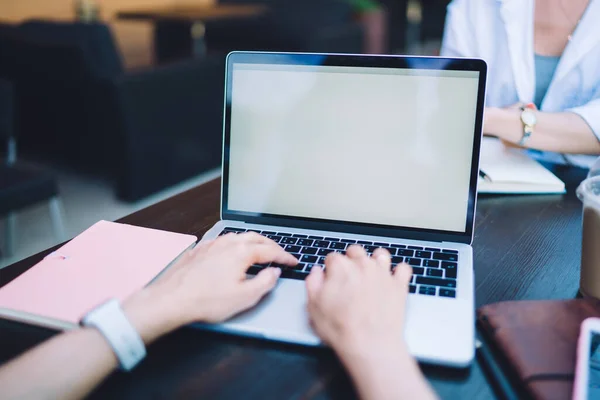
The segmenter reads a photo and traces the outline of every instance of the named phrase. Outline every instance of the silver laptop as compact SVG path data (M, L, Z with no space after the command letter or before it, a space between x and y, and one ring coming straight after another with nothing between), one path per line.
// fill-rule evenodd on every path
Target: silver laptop
M202 328L305 345L321 345L320 340L311 329L307 318L304 279L314 265L322 265L328 252L343 252L351 244L361 244L369 253L381 246L391 252L394 265L404 261L413 266L405 335L410 351L419 361L452 366L468 366L474 357L474 288L472 243L486 75L486 65L482 60L392 56L235 52L227 57L226 73L221 220L204 235L203 241L230 232L254 231L273 239L301 261L295 268L285 268L278 286L257 307L222 324ZM251 276L265 266L255 265L247 271Z

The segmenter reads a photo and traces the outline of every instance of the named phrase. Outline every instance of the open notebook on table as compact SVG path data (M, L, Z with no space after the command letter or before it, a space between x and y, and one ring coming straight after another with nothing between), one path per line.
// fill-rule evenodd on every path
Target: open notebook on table
M33 267L0 289L0 317L60 330L77 328L81 318L95 307L112 298L123 300L148 284L197 241L195 236L169 232L104 221L100 221L49 255Z
M522 150L505 146L502 142L494 138L484 137L481 144L480 167L480 176L478 186L478 193L521 194L565 193L565 184L551 172L536 161L527 156Z

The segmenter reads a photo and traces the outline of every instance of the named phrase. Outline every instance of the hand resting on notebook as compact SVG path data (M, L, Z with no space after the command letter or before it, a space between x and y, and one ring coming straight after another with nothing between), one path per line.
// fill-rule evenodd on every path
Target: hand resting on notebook
M345 256L334 254L326 259L326 273L316 268L307 278L308 308L314 328L324 341L330 344L347 368L363 398L431 398L435 397L403 343L404 312L410 268L403 264L394 275L390 274L390 255L384 250L377 250L370 259L361 247L351 247ZM280 273L278 269L268 268L252 279L246 279L246 270L251 264L271 262L294 265L298 261L274 242L257 234L246 233L237 235L226 235L213 241L204 242L186 254L154 283L139 291L121 304L124 313L147 346L159 337L189 323L197 321L212 323L222 321L254 305L275 286ZM0 376L1 398L37 398L41 397L71 399L84 397L118 366L118 359L107 341L97 329L87 327L58 335L1 367Z

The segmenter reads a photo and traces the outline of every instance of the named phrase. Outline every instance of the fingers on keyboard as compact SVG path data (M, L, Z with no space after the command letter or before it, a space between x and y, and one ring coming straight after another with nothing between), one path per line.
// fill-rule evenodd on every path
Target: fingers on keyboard
M255 232L263 235L278 243L288 252L295 256L299 261L298 265L291 267L283 265L270 264L252 265L247 272L254 275L267 266L282 268L282 278L304 279L315 265L323 266L326 256L332 252L338 252L344 254L348 246L355 244L362 245L368 254L372 254L377 248L384 248L391 254L392 270L400 263L405 262L412 266L413 274L408 292L421 295L451 298L456 298L458 261L459 255L457 250L417 246L383 242L377 242L322 236L300 234L254 229L248 229L233 227L225 227L219 236L231 233Z

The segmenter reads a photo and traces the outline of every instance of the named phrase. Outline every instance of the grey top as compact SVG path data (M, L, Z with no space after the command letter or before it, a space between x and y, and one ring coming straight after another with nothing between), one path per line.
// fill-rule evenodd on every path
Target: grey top
M558 56L544 56L535 54L535 80L536 84L535 91L534 103L539 110L552 79L560 59Z

